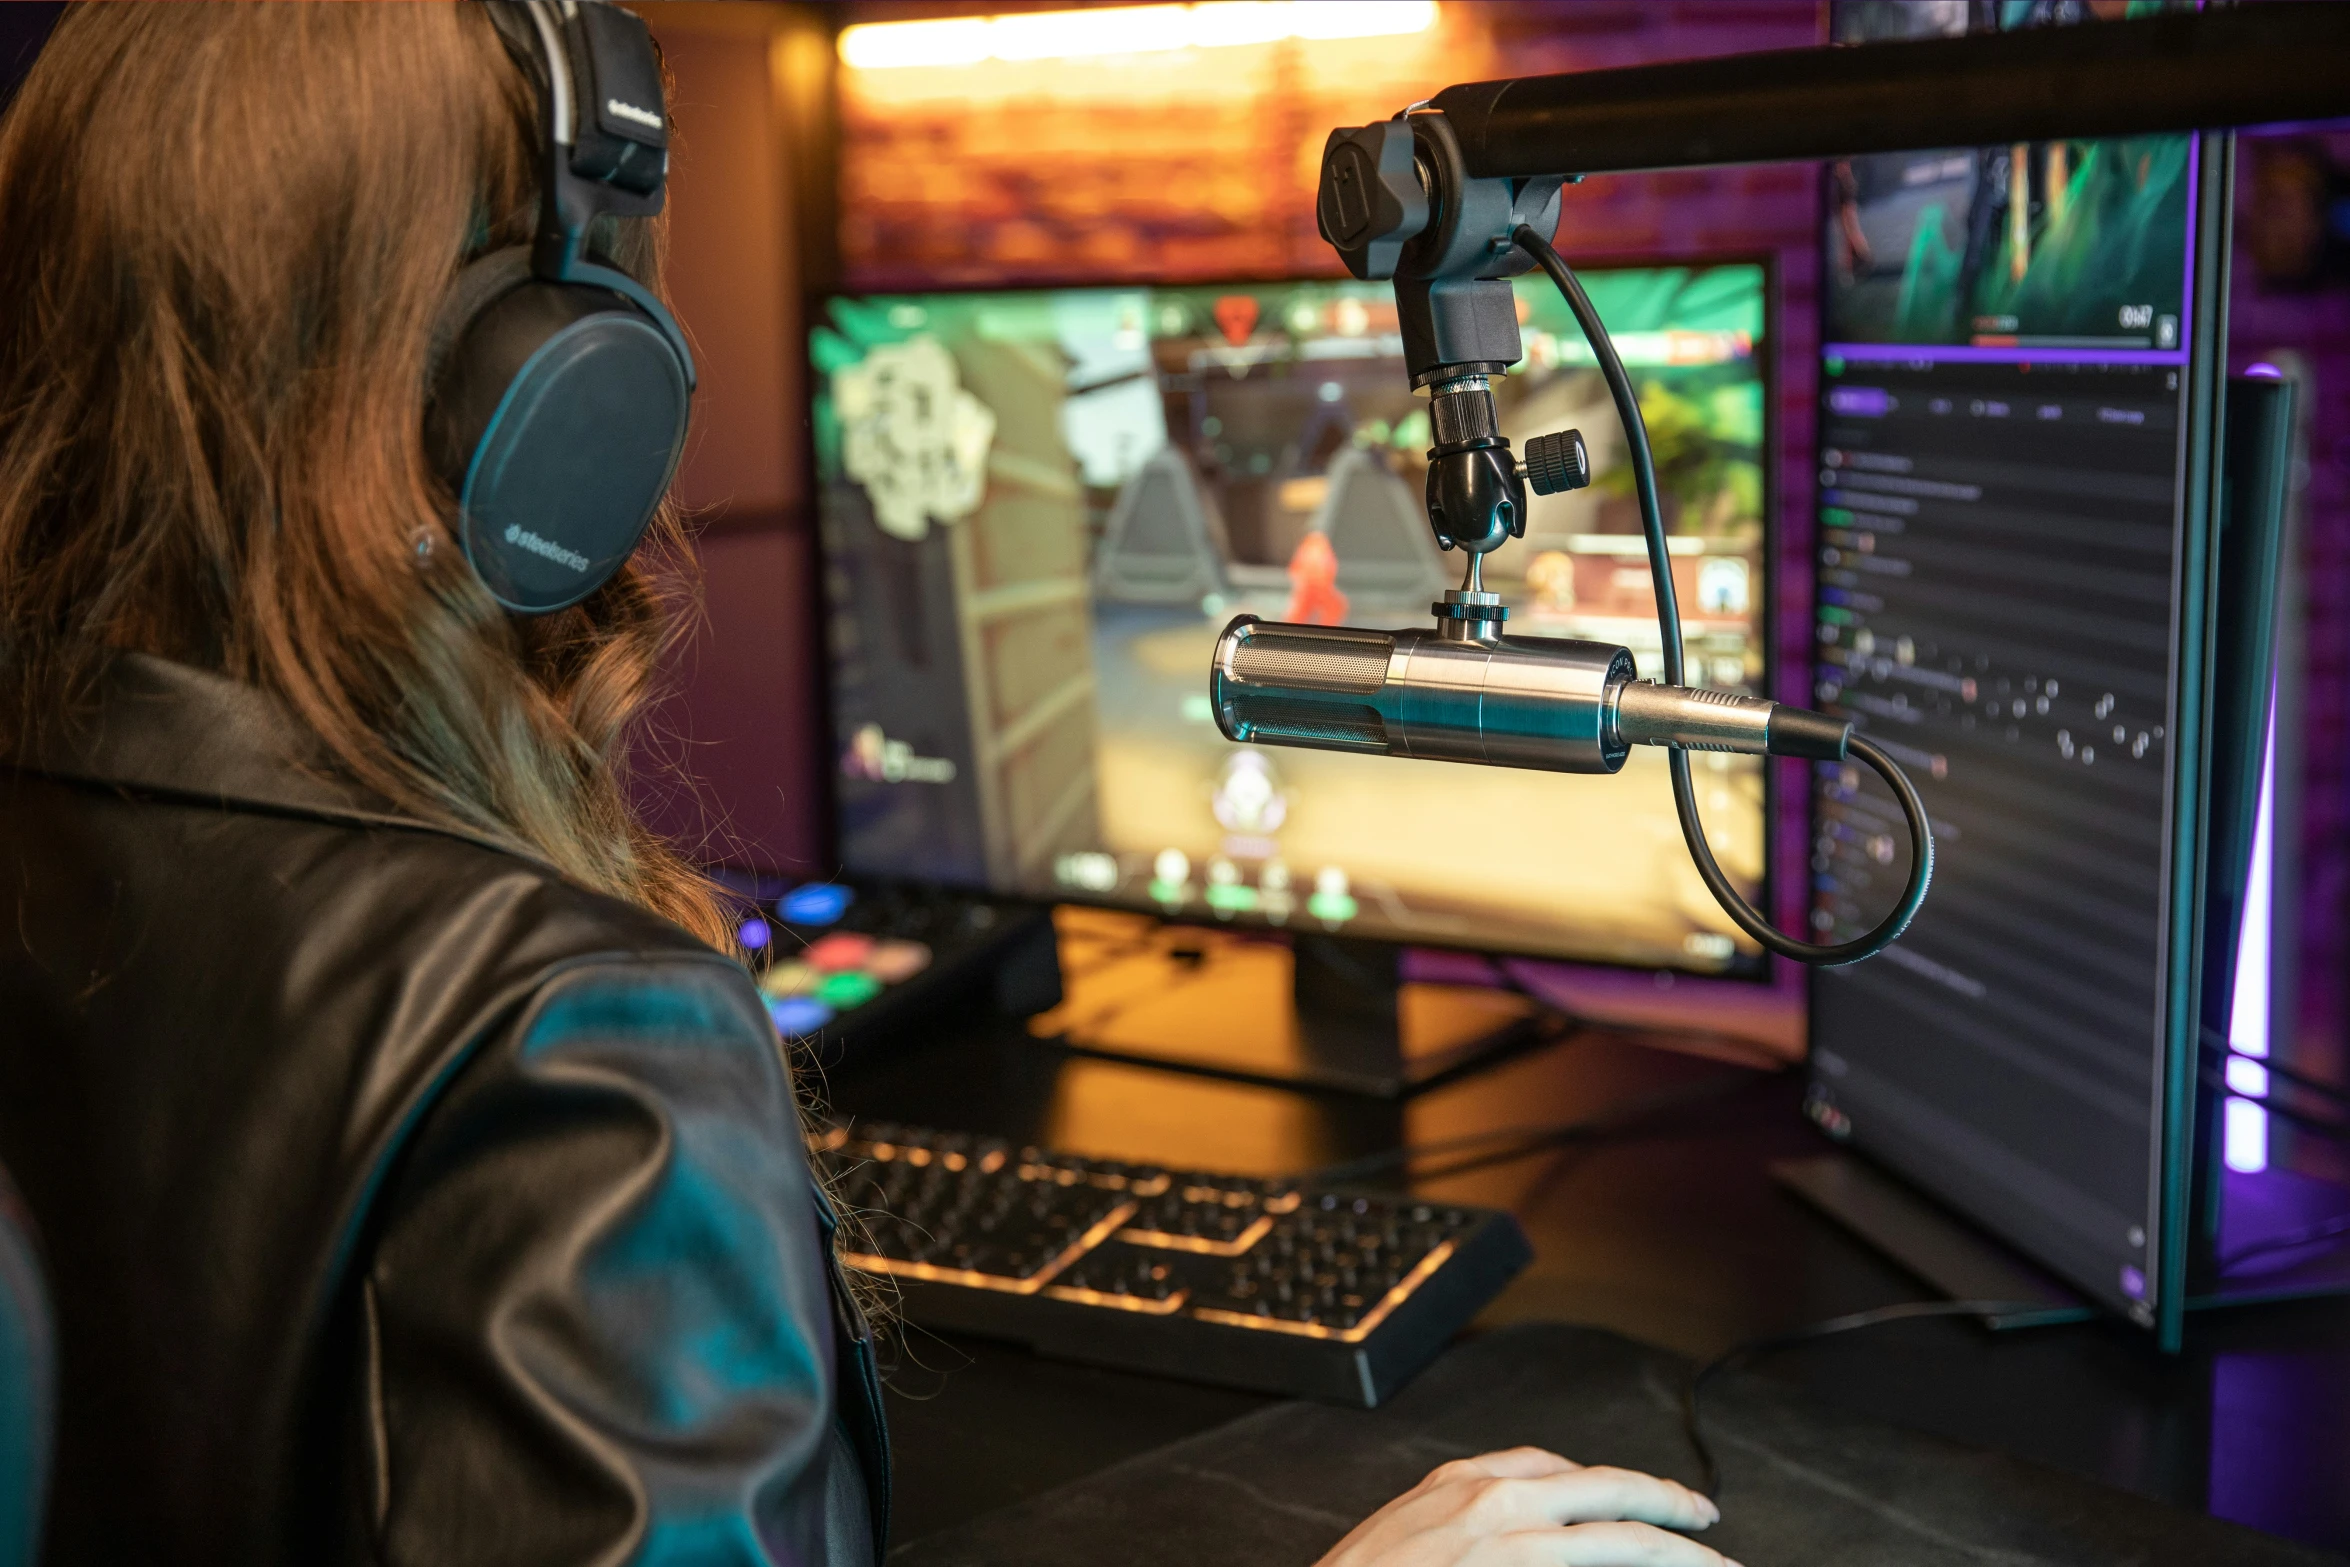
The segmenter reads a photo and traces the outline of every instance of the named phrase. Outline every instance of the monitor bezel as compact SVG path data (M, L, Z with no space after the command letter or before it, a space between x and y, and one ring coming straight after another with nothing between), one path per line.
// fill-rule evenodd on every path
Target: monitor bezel
M2229 250L2232 234L2233 133L2194 133L2198 188L2189 224L2191 326L2184 361L2186 418L2176 535L2174 733L2200 738L2173 747L2164 833L2160 991L2163 1001L2160 1104L2148 1123L2154 1140L2152 1181L2159 1232L2148 1333L2165 1354L2182 1347L2194 1248L2189 1229L2196 1206L2196 1149L2205 815L2210 788L2204 752L2211 721L2210 680L2215 639L2219 469L2216 434L2224 395ZM1820 828L1820 792L1808 766L1803 776L1806 868ZM1805 970L1805 1070L1817 1073L1812 1061L1820 970ZM1811 614L1816 623L1819 562L1815 500L1812 548L1801 567ZM1990 1217L1921 1186L2007 1246L2013 1246ZM1828 168L1821 166L1816 244L1824 245L1831 197ZM1814 354L1824 358L1829 297L1824 285L1817 300L1821 326ZM1827 437L1815 403L1812 461L1816 473ZM2099 1313L2129 1321L2098 1300Z
M942 878L884 876L848 869L841 842L835 693L830 667L830 596L821 465L812 426L819 376L808 353L814 330L828 320L831 301L1070 291L1169 288L1256 288L1349 281L1343 273L1286 273L1192 278L1152 278L956 280L930 287L863 289L849 283L804 294L799 348L809 437L802 444L812 558L807 605L821 658L815 709L821 735L819 816L829 874L845 880L931 886L1012 899L1138 915L1186 927L1242 932L1266 938L1323 933L1254 916L1154 907L1070 889L1047 896ZM1743 249L1703 254L1610 254L1578 265L1583 273L1751 266L1761 273L1764 311L1760 352L1763 416L1762 612L1756 632L1765 658L1757 691L1776 696L1781 686L1782 480L1779 446L1783 310L1779 256L1774 250ZM1336 934L1406 948L1769 988L1777 984L1777 965L1768 953L1741 951L1724 967L1637 962L1502 942L1484 943L1401 937L1383 932L1347 929ZM1763 872L1756 905L1776 917L1783 887L1779 863L1783 794L1777 765L1763 759Z

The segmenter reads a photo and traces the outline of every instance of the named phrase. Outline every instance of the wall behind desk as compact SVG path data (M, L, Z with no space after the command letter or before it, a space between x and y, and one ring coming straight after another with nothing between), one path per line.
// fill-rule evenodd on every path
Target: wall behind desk
M806 171L826 156L831 19L816 6L674 3L638 7L663 49L675 129L669 191L669 291L696 355L700 383L676 492L695 536L700 587L666 671L667 696L649 717L632 759L637 800L660 830L709 860L812 870L823 856L814 544L808 492L801 296L809 280Z

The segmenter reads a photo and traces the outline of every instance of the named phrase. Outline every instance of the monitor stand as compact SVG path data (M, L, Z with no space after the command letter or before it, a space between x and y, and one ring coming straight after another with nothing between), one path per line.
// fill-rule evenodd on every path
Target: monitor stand
M1029 1030L1080 1052L1245 1080L1395 1099L1559 1037L1556 1014L1515 993L1480 987L1403 982L1396 944L1315 933L1246 932L1163 924L1146 916L1064 907L1058 910L1064 994L1062 1004L1030 1020Z
M1951 1299L2010 1302L2012 1309L1982 1314L1984 1326L1999 1330L2082 1320L2096 1314L2097 1307L2017 1254L1876 1166L1848 1153L1830 1153L1771 1164L1774 1179ZM2226 1204L2218 1239L2225 1255L2245 1260L2227 1272L2210 1263L2193 1270L2184 1303L2188 1312L2350 1294L2350 1246L2334 1245L2331 1225L2344 1211L2343 1187L2285 1171L2224 1172L2221 1200Z
M1768 1169L1775 1180L1952 1300L2006 1302L2012 1309L1982 1315L1984 1326L1997 1330L2085 1320L2096 1310L2082 1297L1888 1173L1845 1152L1773 1162Z

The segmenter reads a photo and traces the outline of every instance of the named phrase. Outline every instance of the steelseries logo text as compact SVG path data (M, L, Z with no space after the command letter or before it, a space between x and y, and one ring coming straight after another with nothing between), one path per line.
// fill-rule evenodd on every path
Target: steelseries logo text
M504 532L505 541L533 554L564 565L575 571L585 572L591 565L587 557L544 538L515 524L510 524Z
M616 98L608 98L605 107L607 113L624 120L655 130L663 129L664 123L660 115Z

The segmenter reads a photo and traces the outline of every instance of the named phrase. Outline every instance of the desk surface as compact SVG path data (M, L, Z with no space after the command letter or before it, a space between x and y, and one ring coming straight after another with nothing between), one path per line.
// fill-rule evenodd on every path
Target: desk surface
M2333 1549L2350 1548L2350 1305L2319 1302L2214 1314L2193 1324L2187 1354L2166 1361L2124 1324L2096 1323L1992 1336L1967 1323L1924 1319L1785 1355L1763 1369L1838 1408L1996 1450ZM1532 1237L1536 1261L1480 1320L1485 1325L1541 1320L1598 1325L1696 1358L1795 1324L1927 1294L1917 1281L1771 1183L1766 1164L1822 1146L1797 1112L1799 1083L1784 1076L1675 1117L1652 1133L1429 1183L1445 1199L1511 1208ZM817 1090L834 1111L1038 1141L1084 1153L1271 1175L1469 1131L1560 1121L1730 1068L1623 1033L1592 1032L1398 1104L1256 1086L1073 1055L995 1022L889 1047L834 1071ZM895 1537L912 1540L1264 1406L1258 1396L1051 1362L1017 1348L905 1331L891 1378L893 1437L900 1467Z

